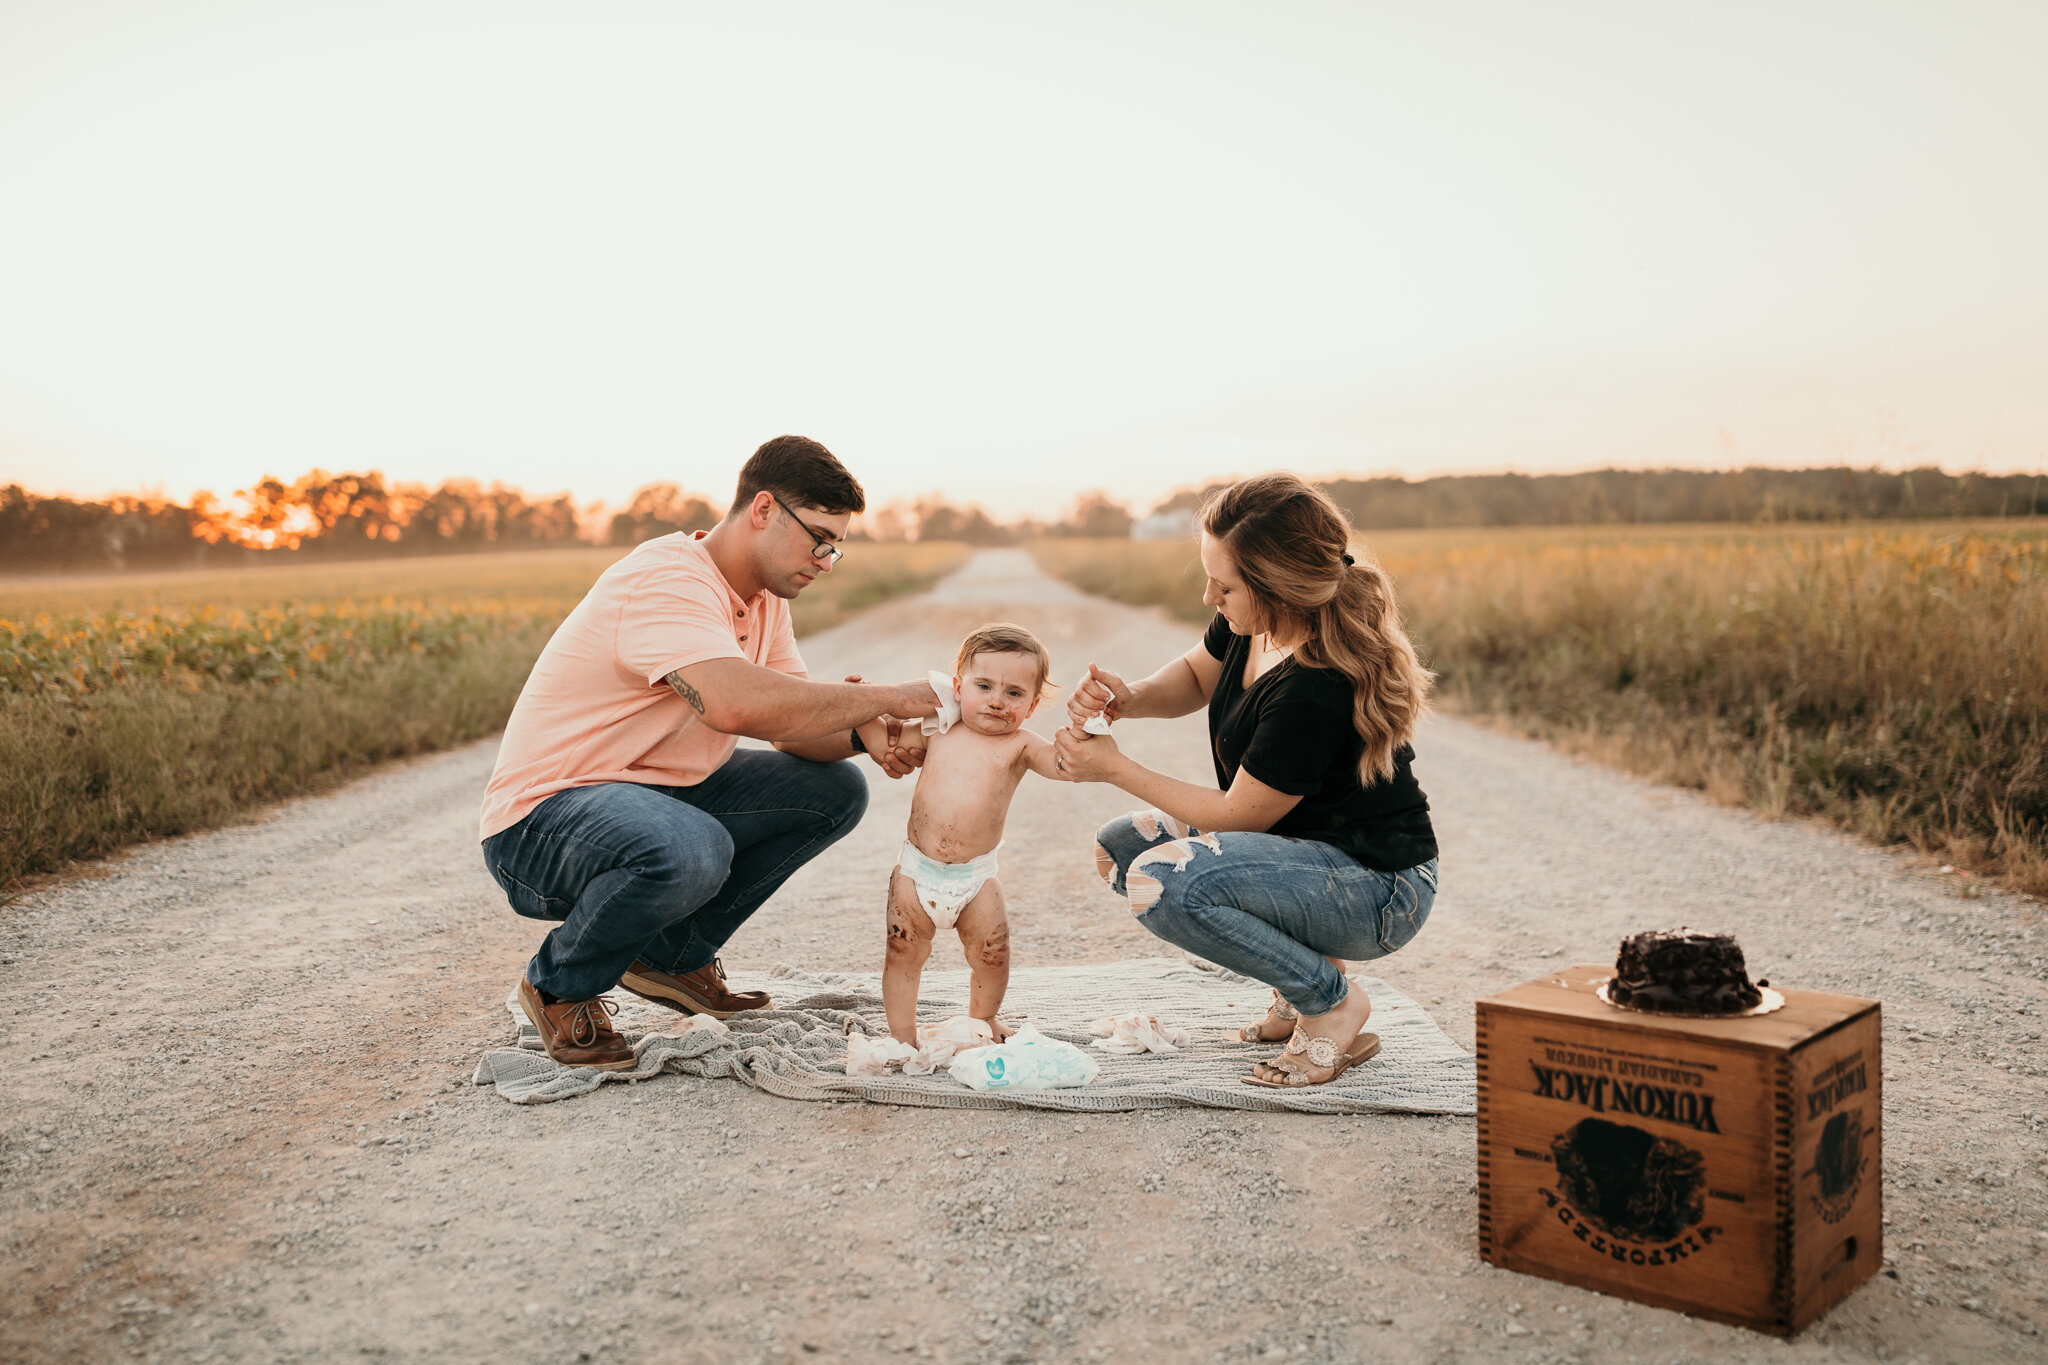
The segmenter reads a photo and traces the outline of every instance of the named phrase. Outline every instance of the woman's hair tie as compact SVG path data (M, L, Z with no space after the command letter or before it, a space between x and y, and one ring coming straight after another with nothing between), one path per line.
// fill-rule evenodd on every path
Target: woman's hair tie
M1341 554L1342 563L1347 567L1351 567L1355 565L1355 561L1353 557L1349 552Z

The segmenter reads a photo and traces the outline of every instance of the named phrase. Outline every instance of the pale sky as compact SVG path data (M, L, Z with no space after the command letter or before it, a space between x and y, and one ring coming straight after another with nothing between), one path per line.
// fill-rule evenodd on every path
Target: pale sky
M794 430L831 445L880 501L936 490L1010 514L1052 512L1090 485L1146 505L1177 485L1283 466L1309 475L1845 462L2033 472L2048 458L2048 6L2033 4L1114 3L337 3L0 3L0 480L73 495L243 487L260 475L376 467L403 481L466 476L617 502L656 478L725 498L738 462L765 437Z

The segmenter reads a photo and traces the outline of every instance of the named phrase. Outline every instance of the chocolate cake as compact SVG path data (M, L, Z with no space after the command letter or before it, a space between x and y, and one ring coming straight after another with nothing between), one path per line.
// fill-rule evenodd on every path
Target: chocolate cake
M1759 989L1748 980L1742 951L1731 936L1657 930L1631 936L1621 943L1614 976L1607 986L1607 998L1614 1004L1645 1011L1702 1015L1737 1014L1757 1006L1763 998Z

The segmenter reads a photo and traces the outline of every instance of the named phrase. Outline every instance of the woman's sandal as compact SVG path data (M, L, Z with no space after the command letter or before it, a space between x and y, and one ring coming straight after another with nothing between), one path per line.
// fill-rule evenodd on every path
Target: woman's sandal
M1330 1083L1350 1067L1369 1060L1378 1053L1382 1042L1378 1034L1360 1032L1344 1050L1328 1038L1308 1036L1298 1024L1278 1062L1258 1064L1265 1070L1278 1073L1285 1079L1275 1079L1254 1073L1240 1078L1244 1083L1265 1088L1296 1088ZM1321 1080L1311 1081L1304 1073L1282 1064L1290 1057L1300 1057L1312 1066L1329 1069L1331 1073Z
M1263 1036L1263 1030L1269 1022L1276 1021L1287 1022L1298 1021L1298 1011L1275 989L1273 993L1273 1003L1266 1016L1256 1023L1242 1027L1237 1034L1238 1041L1250 1043L1272 1043L1280 1040Z

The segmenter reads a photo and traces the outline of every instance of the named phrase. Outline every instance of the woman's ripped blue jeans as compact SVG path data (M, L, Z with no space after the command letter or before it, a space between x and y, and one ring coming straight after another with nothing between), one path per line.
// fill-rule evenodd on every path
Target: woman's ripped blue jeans
M1394 952L1414 938L1429 914L1436 893L1437 859L1396 873L1370 870L1329 844L1262 833L1230 832L1203 834L1156 810L1145 810L1113 819L1097 833L1097 868L1107 883L1128 900L1141 925L1158 937L1208 961L1268 984L1303 1014L1320 1015L1336 1007L1349 992L1345 976L1325 959L1371 960Z

